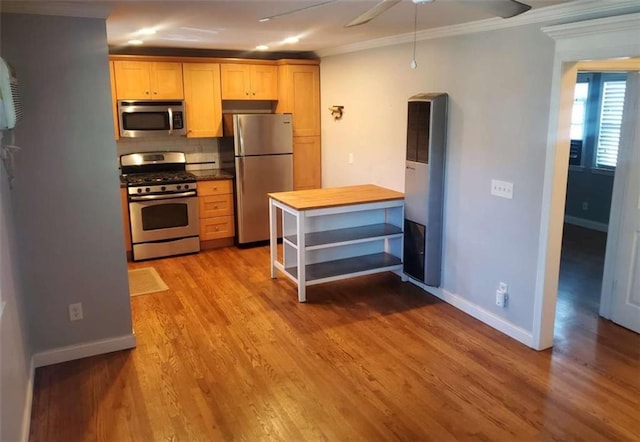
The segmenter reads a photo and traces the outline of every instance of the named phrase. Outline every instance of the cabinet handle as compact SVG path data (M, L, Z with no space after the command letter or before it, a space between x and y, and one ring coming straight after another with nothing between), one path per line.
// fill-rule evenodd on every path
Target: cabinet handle
M216 205L215 204L214 209L218 209L218 206Z
M148 90L144 92L146 93L144 94L149 95L150 92Z
M157 91L152 92L155 94L153 95L157 95Z
M219 228L217 227L215 227L215 231L218 232L219 230Z
M255 90L253 93L254 97L256 94Z

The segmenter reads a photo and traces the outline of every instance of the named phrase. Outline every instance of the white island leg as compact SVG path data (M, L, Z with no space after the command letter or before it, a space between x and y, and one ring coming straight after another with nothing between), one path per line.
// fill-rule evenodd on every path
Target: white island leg
M276 278L276 268L275 263L277 260L277 208L274 204L274 200L271 198L269 198L269 214L270 236L270 260L271 278Z
M297 262L298 296L299 302L306 302L306 274L305 229L305 211L299 211L297 215L296 225L297 243Z

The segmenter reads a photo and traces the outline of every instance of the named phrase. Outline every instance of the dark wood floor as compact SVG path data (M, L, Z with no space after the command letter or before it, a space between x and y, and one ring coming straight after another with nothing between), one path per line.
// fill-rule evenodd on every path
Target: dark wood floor
M608 322L569 312L570 307L561 307L559 317L568 319L561 329L560 343L552 350L537 353L388 273L310 287L306 304L298 304L295 289L286 279L269 279L267 247L243 250L228 248L182 257L132 264L131 268L154 266L171 290L131 298L138 348L37 369L30 441L159 441L163 440L206 441L282 441L562 440L640 440L640 336Z

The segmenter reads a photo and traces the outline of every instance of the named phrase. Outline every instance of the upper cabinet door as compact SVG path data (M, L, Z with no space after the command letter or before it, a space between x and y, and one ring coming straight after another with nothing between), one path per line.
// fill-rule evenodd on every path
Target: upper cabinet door
M222 137L222 115L220 91L220 65L213 63L183 63L184 90L187 124L187 137L191 138L206 137Z
M270 100L278 100L278 72L276 66L266 65L253 65L251 68L251 73L250 77L251 83L251 99Z
M119 141L119 124L117 106L117 102L115 85L115 81L114 62L110 61L109 63L110 73L111 96L112 102L112 110L113 114L114 126L115 139Z
M222 99L233 100L242 100L251 99L250 94L250 72L249 65L241 64L221 64L221 91Z
M278 90L277 67L272 65L228 64L221 64L222 99L229 100L278 100Z
M116 87L116 95L118 99L151 99L150 74L149 63L136 61L114 61L114 67Z
M279 71L279 100L277 108L277 113L293 113L293 136L320 136L320 82L319 65L282 65Z
M174 62L152 62L150 68L151 87L152 99L181 99L184 97L183 90L182 64Z
M114 65L117 99L183 99L182 72L181 63L167 62L121 61L114 61Z

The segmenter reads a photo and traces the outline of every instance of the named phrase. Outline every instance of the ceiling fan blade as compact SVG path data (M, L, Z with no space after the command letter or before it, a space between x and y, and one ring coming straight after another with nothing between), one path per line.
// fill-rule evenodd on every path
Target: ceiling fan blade
M259 19L259 22L266 22L276 18L304 11L322 6L332 3L336 2L338 0L327 0L322 2L321 2L300 8L273 15Z
M515 0L485 0L481 1L472 1L466 3L484 10L494 15L504 18L510 18L523 13L531 9L531 6Z
M367 23L398 3L402 0L384 0L379 3L344 26L347 27L351 27L361 25Z

